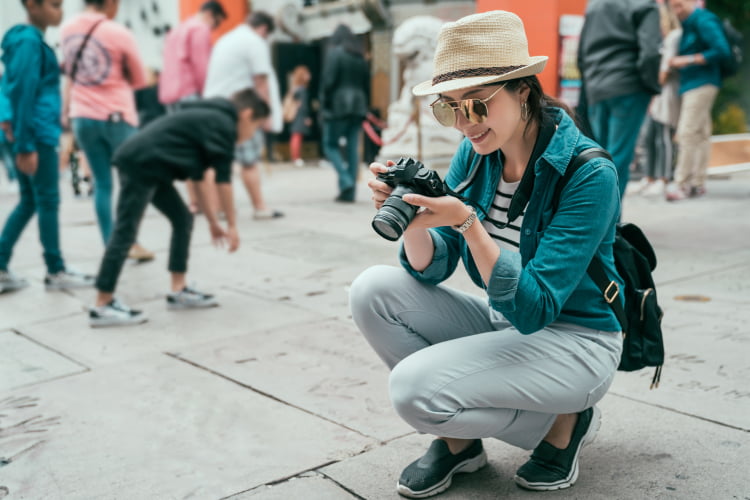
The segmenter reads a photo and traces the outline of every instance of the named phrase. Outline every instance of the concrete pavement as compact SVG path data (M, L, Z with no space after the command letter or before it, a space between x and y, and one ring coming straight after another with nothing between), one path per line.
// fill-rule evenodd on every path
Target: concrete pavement
M168 222L152 210L142 225L140 242L157 252L156 262L126 266L117 293L131 305L147 310L151 321L138 327L91 330L83 310L93 300L93 290L53 293L42 290L43 269L35 222L28 227L12 261L12 269L33 282L19 293L0 295L0 499L230 499L237 500L316 499L396 499L395 484L401 469L424 451L431 438L416 434L393 413L387 395L387 371L353 326L347 306L347 287L361 270L375 263L396 263L396 245L379 238L368 225L374 212L365 183L359 183L359 201L352 205L334 204L336 178L332 170L276 164L266 169L264 189L270 203L288 214L277 221L253 221L245 192L236 187L242 246L233 256L211 247L204 219L197 219L189 278L218 296L222 307L203 311L170 312L166 310ZM490 464L479 473L457 477L444 499L548 498L615 499L750 499L747 464L750 459L750 332L750 173L709 181L707 197L673 204L636 196L625 199L624 219L638 223L654 243L659 260L656 274L668 352L660 389L649 392L650 370L620 374L602 403L603 425L596 442L582 453L579 483L567 491L540 494L519 490L512 481L513 474L529 453L486 439ZM94 273L102 250L91 201L72 199L67 184L62 210L63 246L69 265ZM461 271L450 280L455 287L478 292ZM14 202L12 195L0 194L0 218L4 219Z

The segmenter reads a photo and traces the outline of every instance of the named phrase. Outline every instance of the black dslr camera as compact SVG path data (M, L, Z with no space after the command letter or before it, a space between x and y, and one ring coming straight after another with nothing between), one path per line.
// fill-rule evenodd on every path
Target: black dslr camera
M384 238L391 241L397 241L415 216L418 208L402 200L403 195L413 193L431 197L439 197L448 194L446 187L436 171L426 168L422 163L411 158L400 158L396 164L388 168L388 170L377 175L377 179L395 188L374 217L372 223L373 229Z

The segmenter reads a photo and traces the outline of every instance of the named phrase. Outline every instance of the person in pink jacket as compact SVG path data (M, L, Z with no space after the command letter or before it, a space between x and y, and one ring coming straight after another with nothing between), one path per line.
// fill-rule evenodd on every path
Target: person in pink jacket
M201 97L207 76L209 60L212 48L212 32L227 18L227 14L220 2L213 0L209 0L204 3L197 13L170 31L165 40L163 55L163 65L159 83L159 101L166 107L168 112L174 112L180 109L181 103L197 100ZM200 212L193 182L188 180L186 186L190 201L189 205L192 213ZM218 197L211 196L205 201L218 210ZM212 170L206 173L212 183Z
M170 31L165 40L163 55L163 66L159 86L159 101L173 111L181 101L194 100L201 96L207 75L209 59L212 47L211 33L228 17L220 2L213 0L209 0L203 4L197 13Z
M63 120L71 119L70 124L78 144L84 152L92 170L95 184L94 199L96 214L102 238L105 244L109 238L113 225L112 202L113 191L111 157L116 148L135 132L138 126L138 117L135 104L134 89L146 86L145 69L138 51L135 38L129 30L113 20L119 8L119 0L85 0L85 10L64 24L61 34L65 73L67 77L63 113ZM140 260L152 260L154 255L137 245L132 248L131 257Z

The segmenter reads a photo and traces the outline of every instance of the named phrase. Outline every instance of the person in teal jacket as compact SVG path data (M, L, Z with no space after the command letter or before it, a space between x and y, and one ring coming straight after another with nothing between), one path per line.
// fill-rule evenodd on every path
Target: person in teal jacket
M712 122L711 111L722 84L720 66L722 59L732 57L729 44L724 34L719 18L708 10L698 7L697 0L670 0L669 4L682 24L682 35L679 46L679 54L670 60L670 68L679 72L681 105L675 140L679 145L673 184L667 186L666 197L668 201L678 201L702 196L706 193L705 184L710 156L710 139L712 132Z
M8 99L11 105L10 129L14 140L13 150L17 167L20 196L19 202L7 219L0 235L0 293L27 287L27 281L9 271L8 266L15 245L31 218L37 214L47 273L44 279L45 287L50 290L93 285L93 277L67 270L60 247L59 226L59 207L60 201L58 160L56 149L61 131L60 117L61 105L59 65L53 50L44 40L44 33L48 26L58 26L62 18L62 0L24 0L24 5L28 14L28 24L15 25L4 36L1 43L2 59L5 69L0 90Z
M514 13L494 11L466 17L444 26L439 36L432 79L413 88L415 96L438 94L431 107L438 123L456 128L466 136L453 157L446 179L447 186L465 197L404 194L402 200L420 209L404 232L400 255L402 267L374 266L357 277L350 289L350 305L354 322L390 370L390 396L397 413L418 432L437 436L424 456L404 468L396 488L404 497L425 498L447 490L455 473L476 471L487 462L481 438L494 438L533 451L531 458L518 469L514 478L519 486L537 491L570 487L577 480L580 447L593 439L599 427L600 412L594 405L603 397L613 380L622 350L621 328L609 304L586 271L595 255L604 264L614 292L624 285L614 266L613 245L620 206L617 171L609 157L593 157L576 170L555 199L556 186L575 156L598 145L581 133L564 105L545 95L536 75L546 66L547 56L529 56L523 24ZM461 292L443 284L456 270L459 260L484 297ZM381 209L394 189L377 178L369 182L376 208ZM375 175L388 171L387 165L374 163L369 167ZM613 292L609 299L623 300Z

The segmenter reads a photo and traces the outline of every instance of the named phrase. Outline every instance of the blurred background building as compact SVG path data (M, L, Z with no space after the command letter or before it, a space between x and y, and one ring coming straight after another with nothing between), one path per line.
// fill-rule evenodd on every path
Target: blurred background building
M362 39L370 59L372 78L371 105L386 120L389 105L398 99L404 83L402 77L404 57L395 54L392 46L394 31L407 19L417 16L433 16L445 21L454 20L471 13L499 9L515 12L523 19L529 38L529 46L531 55L548 55L550 60L540 79L546 92L573 105L577 103L580 79L576 64L577 42L587 1L582 0L253 0L221 0L230 17L216 33L216 38L241 23L251 9L264 10L277 17L277 29L271 40L274 59L283 94L288 86L287 75L296 65L304 63L312 72L310 95L316 96L322 56L328 37L339 23L346 23ZM145 63L156 70L160 69L163 39L169 29L198 10L204 0L121 0L118 20L134 31ZM726 82L715 107L715 133L745 132L750 114L750 94L743 83L750 79L750 72L746 60L745 67L731 82ZM723 18L729 18L745 35L745 54L750 53L750 0L707 0L707 7ZM0 4L0 33L26 18L19 1L3 0ZM65 0L64 9L66 18L83 9L83 0ZM50 30L46 38L54 47L58 42L58 30ZM317 135L309 138L307 149L316 148ZM286 142L286 134L281 134L279 144Z

